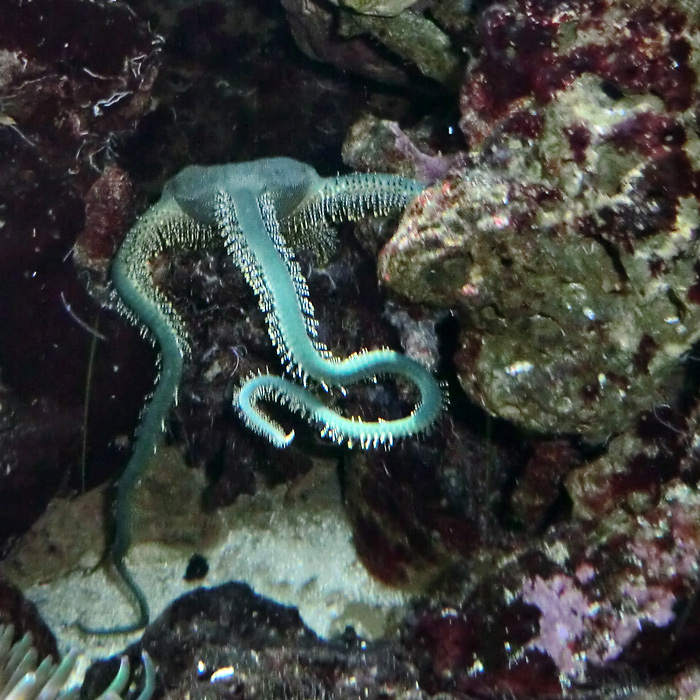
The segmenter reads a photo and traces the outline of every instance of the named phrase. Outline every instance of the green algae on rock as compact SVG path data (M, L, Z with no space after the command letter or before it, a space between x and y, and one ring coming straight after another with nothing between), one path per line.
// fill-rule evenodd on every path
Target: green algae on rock
M362 14L390 17L395 16L399 14L411 6L416 4L416 0L331 0L332 4L351 9Z
M700 40L699 26L672 25L666 38L659 36L649 59L635 55L640 72L663 65L669 75L650 91L626 82L626 74L611 72L609 63L594 64L595 18L586 16L591 33L588 47L577 46L579 62L566 73L555 62L548 93L529 91L505 101L509 86L503 87L481 103L477 99L493 66L490 55L474 68L464 90L462 125L471 144L474 166L426 190L407 212L396 234L380 254L379 271L384 283L410 299L455 308L462 324L461 347L455 357L460 380L470 397L489 411L537 433L575 433L595 442L626 429L643 408L674 403L684 374L683 360L700 336L698 268L700 213L697 200L700 159L700 140L695 129L696 103L670 90L689 72L690 57L675 71L671 58L685 39ZM633 18L623 24L621 30L634 34ZM584 48L592 49L589 62L580 59ZM490 108L491 134L484 126ZM571 31L563 22L559 33Z
M451 39L433 21L419 13L408 10L394 16L384 16L377 13L346 14L341 17L341 32L346 35L366 32L396 55L416 66L421 73L427 77L449 86L454 86L460 73L461 63L457 55L453 52Z
M335 0L331 3L321 0L281 0L288 15L292 33L301 50L314 59L328 62L345 71L357 72L372 79L391 84L411 85L413 89L435 91L431 81L436 81L456 92L465 58L453 38L434 19L422 3L409 2L405 0ZM416 69L424 76L430 80L421 80ZM416 9L409 9L415 3Z

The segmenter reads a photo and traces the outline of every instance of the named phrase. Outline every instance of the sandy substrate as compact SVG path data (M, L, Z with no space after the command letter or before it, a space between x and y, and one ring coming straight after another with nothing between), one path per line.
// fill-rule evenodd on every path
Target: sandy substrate
M184 467L175 449L161 449L139 487L134 543L127 558L127 565L148 599L152 619L156 619L173 599L202 585L211 587L233 580L247 582L257 593L298 608L304 623L324 638L343 631L350 624L359 635L369 638L383 635L407 602L407 594L374 581L356 557L351 532L341 504L336 471L328 465L317 466L299 482L249 497L241 497L233 506L205 515L198 506L203 484L196 471ZM103 493L93 492L74 499L56 501L0 567L36 605L58 639L62 654L70 647L82 648L86 654L78 674L90 659L112 655L139 638L140 634L92 636L84 634L74 626L77 619L92 627L108 627L132 621L135 611L119 582L102 567L93 570L103 549L102 523ZM204 554L210 566L209 573L201 582L188 582L182 577L193 553Z

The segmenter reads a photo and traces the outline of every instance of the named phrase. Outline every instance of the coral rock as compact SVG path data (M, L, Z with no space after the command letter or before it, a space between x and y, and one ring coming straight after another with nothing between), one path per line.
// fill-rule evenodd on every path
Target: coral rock
M698 282L699 169L694 60L700 28L697 15L654 3L586 2L574 13L565 2L534 8L525 0L491 6L480 17L481 52L462 89L462 125L475 164L425 191L407 212L396 235L382 251L379 268L384 283L413 300L455 308L462 324L461 346L456 359L460 380L467 393L488 411L536 432L576 433L596 442L629 427L642 409L676 402L686 353L700 337Z

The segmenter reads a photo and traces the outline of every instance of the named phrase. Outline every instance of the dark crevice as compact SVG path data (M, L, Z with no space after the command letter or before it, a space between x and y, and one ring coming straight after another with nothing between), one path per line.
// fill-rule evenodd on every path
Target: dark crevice
M593 235L593 240L600 244L608 256L617 275L621 282L626 285L629 283L629 277L622 261L618 247L610 241L599 235Z

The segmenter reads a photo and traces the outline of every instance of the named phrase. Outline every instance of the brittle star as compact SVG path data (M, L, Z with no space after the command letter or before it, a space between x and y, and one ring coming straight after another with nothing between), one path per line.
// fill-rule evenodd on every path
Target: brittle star
M160 375L137 432L133 453L118 483L114 509L115 536L110 549L111 561L137 601L139 613L135 623L108 629L80 628L90 633L118 633L134 631L149 623L148 601L123 562L131 539L131 494L158 442L165 416L176 397L185 358L189 355L189 341L183 320L153 280L148 263L165 250L195 249L223 243L255 292L266 319L269 335L288 373L299 377L301 385L282 377L265 374L249 377L235 393L234 403L245 424L279 448L288 446L295 436L257 409L259 400L270 399L283 404L321 426L321 434L339 443L366 448L391 445L396 439L422 433L432 426L444 406L443 390L424 366L390 349L362 350L341 361L317 337L317 323L307 284L287 242L318 248L328 243L330 222L386 215L402 210L411 198L422 191L422 184L404 177L378 174L356 174L323 179L311 166L289 158L271 158L245 163L211 166L188 166L166 184L161 199L136 222L118 251L112 266L112 278L121 308L129 318L152 334L160 348ZM399 375L415 385L421 395L413 411L403 419L370 421L344 417L324 404L306 385L310 381L326 389L386 375Z

